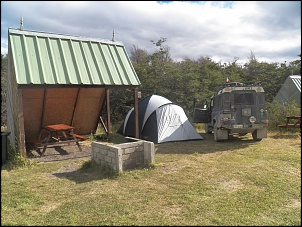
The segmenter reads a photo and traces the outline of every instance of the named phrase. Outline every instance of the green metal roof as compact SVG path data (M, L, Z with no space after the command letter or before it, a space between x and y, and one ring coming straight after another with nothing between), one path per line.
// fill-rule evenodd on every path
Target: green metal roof
M292 101L295 100L298 107L301 107L301 75L291 75L290 77L289 75L279 90L274 99L276 101L280 102L282 105L287 104Z
M97 39L41 32L15 29L9 28L9 44L12 55L17 84L28 84L71 85L140 85L140 82L125 49L124 45L120 42L116 42Z

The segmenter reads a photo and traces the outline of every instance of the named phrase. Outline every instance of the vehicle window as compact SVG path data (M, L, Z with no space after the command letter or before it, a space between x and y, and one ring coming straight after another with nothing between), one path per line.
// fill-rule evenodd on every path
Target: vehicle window
M223 108L226 109L230 108L230 93L224 93L223 96Z
M220 95L218 96L217 97L217 105L220 109L222 106L222 102L221 104L222 100L221 95Z
M257 94L258 104L260 105L264 105L265 103L265 98L264 94L260 93Z
M221 108L222 104L221 106L221 95L217 95L219 96L215 96L213 100L214 109L218 109Z
M254 97L253 93L234 93L234 104L237 105L254 105Z

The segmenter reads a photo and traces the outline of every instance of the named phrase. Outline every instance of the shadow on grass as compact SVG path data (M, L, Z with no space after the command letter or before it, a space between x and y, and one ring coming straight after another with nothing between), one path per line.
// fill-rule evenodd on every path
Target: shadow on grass
M84 162L84 163L79 169L73 170L68 170L64 172L61 172L53 173L53 175L59 178L64 178L75 182L78 184L84 183L97 180L108 179L114 179L118 177L119 173L105 166L102 166L96 163L92 160L91 160Z
M278 132L278 133L272 136L272 138L277 139L301 139L301 131L300 133L296 132Z
M214 135L212 134L200 133L204 140L196 140L182 141L168 142L159 144L155 144L157 149L156 153L167 154L190 154L197 153L204 154L217 152L228 151L245 148L253 144L261 142L262 141L254 141L250 133L244 136L230 135L228 140L217 142L214 141Z
M121 173L112 170L110 167L106 166L102 166L96 163L92 160L91 160L84 162L84 163L79 169L75 169L71 170L70 166L64 167L58 172L51 174L59 178L64 178L73 181L78 184L89 182L91 181L104 180L104 179L111 180L115 179L121 175ZM133 171L146 169L150 169L155 168L153 164L149 164L147 165L143 165L137 166L134 168L123 170L123 172Z

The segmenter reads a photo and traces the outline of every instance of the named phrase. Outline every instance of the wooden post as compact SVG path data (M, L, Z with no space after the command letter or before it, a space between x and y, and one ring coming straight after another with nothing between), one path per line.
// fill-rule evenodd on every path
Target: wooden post
M134 135L135 133L135 138L139 139L139 126L138 111L138 88L136 87L134 91L134 105L135 121L135 130Z
M26 157L25 137L24 121L23 106L22 88L21 90L19 87L18 91L18 111L19 129L20 131L18 132L20 133L19 136L18 148L20 149L17 150L21 151L21 155L24 157Z
M112 132L111 129L110 114L111 114L110 111L110 103L109 94L109 90L110 89L106 88L106 101L107 117L107 124L108 136L108 138L111 132Z
M78 99L81 88L78 88L75 101L73 111L71 120L70 125L71 126L73 126L74 118L74 116L77 104L78 104Z
M44 125L43 124L45 112L46 98L47 93L47 89L45 88L44 87L43 97L42 110L40 124L40 130L38 140L38 142L40 142L42 135L42 129Z

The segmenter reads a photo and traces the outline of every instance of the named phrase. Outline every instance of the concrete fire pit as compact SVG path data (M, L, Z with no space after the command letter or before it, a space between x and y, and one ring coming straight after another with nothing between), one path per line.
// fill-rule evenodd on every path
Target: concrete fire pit
M100 142L92 142L91 146L92 158L98 164L111 167L115 171L122 172L125 170L130 170L144 166L155 162L155 151L153 142L146 141L128 137L127 139L132 140L126 143L118 144L108 144Z

